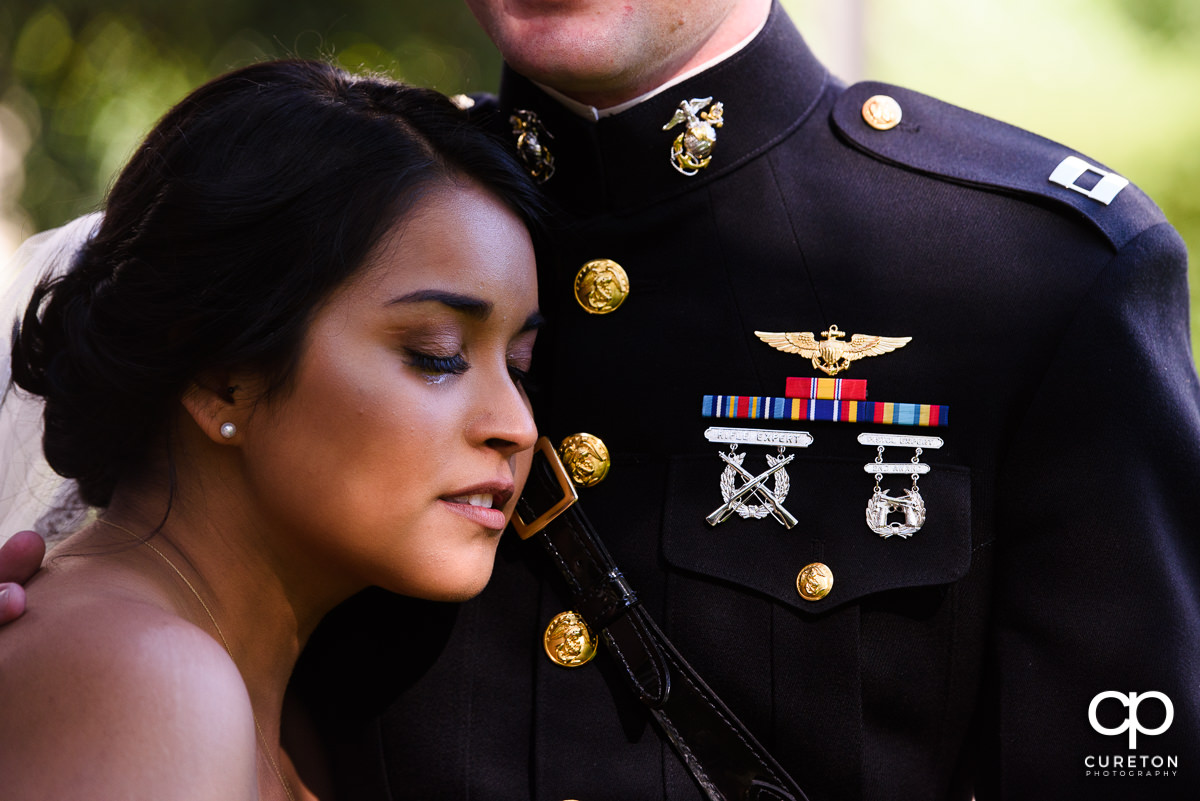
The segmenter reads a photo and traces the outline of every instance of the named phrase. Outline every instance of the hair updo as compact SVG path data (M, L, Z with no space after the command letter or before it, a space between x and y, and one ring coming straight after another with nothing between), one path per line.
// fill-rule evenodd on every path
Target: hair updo
M187 96L155 126L110 190L102 224L64 276L38 284L13 340L13 379L18 386L45 399L43 450L51 468L78 483L82 499L93 506L107 506L116 484L145 465L153 443L164 435L174 404L193 379L208 369L235 368L261 371L275 391L288 382L314 310L356 271L379 239L432 185L467 178L487 189L531 227L539 216L536 189L506 150L439 93L376 77L355 76L323 62L293 60L258 64L219 77Z

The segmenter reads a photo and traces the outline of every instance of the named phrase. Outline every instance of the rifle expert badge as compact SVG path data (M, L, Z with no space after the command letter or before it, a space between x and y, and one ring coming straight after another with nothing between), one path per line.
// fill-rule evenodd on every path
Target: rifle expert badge
M712 526L716 526L735 513L744 518L762 519L769 514L788 530L799 522L783 505L790 489L790 480L785 468L794 459L794 455L785 453L788 447L807 447L812 441L811 435L802 431L783 431L760 429L714 428L705 430L705 437L708 441L729 444L729 452L718 454L726 466L719 482L724 503L705 519ZM739 444L776 446L778 452L777 456L766 455L768 469L756 475L743 467L747 453L738 453ZM773 487L766 486L767 479L772 479ZM752 498L763 503L748 503ZM743 483L738 487L737 481L740 477Z

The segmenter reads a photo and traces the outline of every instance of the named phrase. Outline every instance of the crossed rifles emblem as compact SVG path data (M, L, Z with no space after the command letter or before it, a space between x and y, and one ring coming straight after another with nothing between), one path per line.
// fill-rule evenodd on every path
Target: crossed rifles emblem
M786 454L787 447L806 447L813 441L809 433L751 429L709 428L705 433L706 440L730 444L729 453L719 453L726 466L720 481L723 504L706 517L706 521L714 527L735 513L744 518L761 519L769 514L788 530L799 522L783 505L790 488L790 480L785 468L794 458L794 454ZM768 469L756 475L743 467L745 453L737 453L739 444L770 445L778 446L779 456L767 455ZM735 485L739 476L744 480L740 486ZM773 479L773 486L767 487L767 481ZM762 503L748 503L753 498Z

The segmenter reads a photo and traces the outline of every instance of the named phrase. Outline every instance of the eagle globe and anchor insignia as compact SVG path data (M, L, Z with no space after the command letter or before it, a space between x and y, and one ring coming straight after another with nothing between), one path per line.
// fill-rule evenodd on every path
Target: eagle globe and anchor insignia
M543 643L546 654L553 663L562 667L572 668L584 666L595 656L597 648L596 639L583 617L572 610L557 615L550 621L543 635Z
M772 347L783 352L798 354L811 359L814 367L832 377L849 368L852 362L863 358L886 354L903 347L911 341L912 337L887 337L872 335L854 334L848 342L842 340L847 335L835 325L831 325L828 330L821 332L822 340L818 341L812 332L776 332L754 331L755 335Z
M703 111L712 101L712 96L682 101L671 120L662 127L665 132L679 124L685 124L685 130L675 138L671 150L671 165L684 176L692 176L709 165L717 136L716 129L723 126L723 105L720 101Z
M533 180L539 184L543 184L551 178L555 171L554 156L543 141L552 137L535 113L531 111L516 109L509 119L516 142L517 155Z

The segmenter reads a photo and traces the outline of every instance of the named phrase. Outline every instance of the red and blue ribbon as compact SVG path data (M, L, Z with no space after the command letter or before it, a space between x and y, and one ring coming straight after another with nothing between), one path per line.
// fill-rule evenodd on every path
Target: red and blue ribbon
M865 400L867 396L867 379L812 378L788 377L786 381L784 397L790 399L853 400Z
M939 427L948 426L949 406L942 405L846 400L789 398L726 395L704 395L703 400L702 417L726 419L799 420Z

